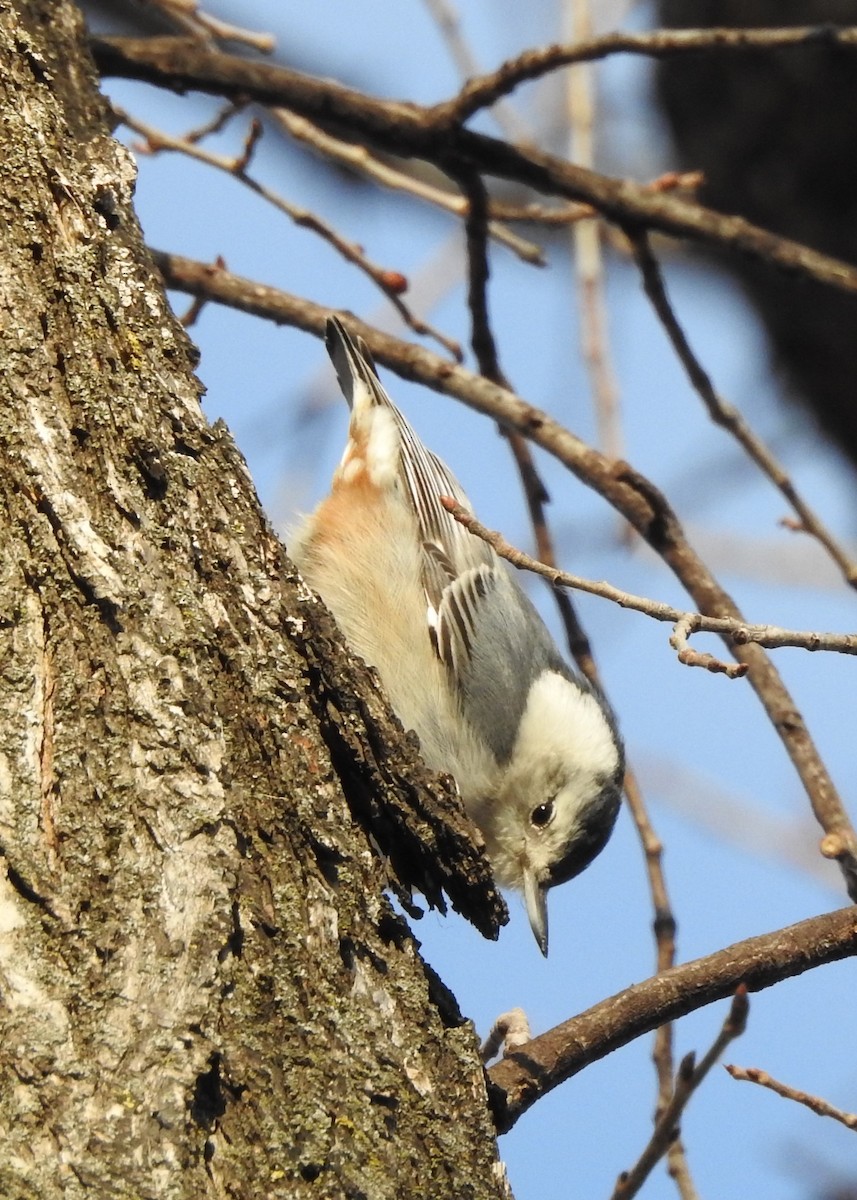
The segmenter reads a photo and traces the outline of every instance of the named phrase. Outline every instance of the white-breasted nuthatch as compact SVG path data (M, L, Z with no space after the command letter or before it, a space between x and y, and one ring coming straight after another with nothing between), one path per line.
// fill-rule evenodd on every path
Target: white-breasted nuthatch
M469 502L450 470L424 446L382 388L367 350L333 317L327 322L326 345L351 412L349 440L329 493L299 531L291 550L301 573L327 604L352 648L377 670L390 702L405 727L417 732L426 765L455 777L465 807L482 831L497 883L522 890L531 927L543 954L548 954L547 890L581 873L605 846L617 816L623 767L623 747L607 705L564 662L536 609L492 548L460 526L438 500L449 495L471 512Z

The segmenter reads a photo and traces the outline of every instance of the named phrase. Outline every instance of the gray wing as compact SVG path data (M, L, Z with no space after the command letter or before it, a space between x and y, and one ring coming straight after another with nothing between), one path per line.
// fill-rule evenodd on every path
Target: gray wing
M552 638L537 611L504 564L498 560L493 567L482 569L477 580L464 576L450 583L443 597L439 623L442 628L448 618L455 622L456 632L451 659L445 659L454 674L464 714L490 746L497 760L502 763L510 757L532 683L545 670L554 670L568 677L572 674L559 654Z
M400 436L400 482L415 515L423 547L422 580L427 600L427 630L438 657L450 671L465 714L502 762L510 755L530 684L545 667L569 673L534 606L490 547L455 521L440 503L439 496L451 496L469 512L473 508L451 471L422 442L390 399L376 375L369 351L359 339L354 341L336 317L327 322L326 343L345 397L352 406L356 381L366 386L372 403L386 407L393 413Z

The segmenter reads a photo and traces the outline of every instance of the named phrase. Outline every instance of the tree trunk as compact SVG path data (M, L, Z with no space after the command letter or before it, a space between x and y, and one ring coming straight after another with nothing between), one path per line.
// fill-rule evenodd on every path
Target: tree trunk
M422 962L410 933L382 894L389 877L373 846L380 842L396 872L438 901L441 885L490 932L499 912L477 851L467 857L467 828L443 785L431 784L387 712L370 675L341 652L333 624L297 581L258 506L248 474L225 428L208 426L200 410L189 342L170 312L130 207L134 168L128 154L111 139L76 7L60 0L5 6L0 18L2 133L2 324L0 662L0 1194L7 1197L126 1196L496 1197L506 1195L472 1029ZM454 860L463 845L464 864L435 879L432 860Z

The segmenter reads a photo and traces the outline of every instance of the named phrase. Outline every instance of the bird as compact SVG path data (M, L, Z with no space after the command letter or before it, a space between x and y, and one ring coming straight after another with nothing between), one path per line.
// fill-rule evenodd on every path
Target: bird
M614 715L602 696L567 665L536 609L508 567L488 544L458 523L441 501L449 497L471 514L473 509L451 470L426 447L384 390L365 342L351 335L337 316L326 322L325 344L351 414L347 442L328 494L298 528L289 549L302 577L328 606L350 647L376 670L396 716L418 735L422 757L430 768L453 776L464 807L480 830L497 884L521 892L532 932L543 955L548 954L548 891L582 872L605 847L619 812L625 755Z

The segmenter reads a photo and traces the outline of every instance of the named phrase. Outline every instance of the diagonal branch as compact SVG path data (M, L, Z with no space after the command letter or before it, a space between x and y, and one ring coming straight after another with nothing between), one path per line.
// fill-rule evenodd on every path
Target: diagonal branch
M459 181L467 204L465 220L468 269L468 304L472 321L472 346L482 376L511 391L510 385L502 370L489 318L487 288L490 272L487 241L489 225L488 216L488 195L480 176L466 172ZM544 484L537 470L529 444L519 431L500 425L500 432L508 440L522 483L541 563L556 567L553 539L548 523L546 508L549 498ZM566 591L555 587L552 591L570 650L579 668L596 687L601 688L590 644Z
M814 917L778 931L742 941L706 957L673 968L630 987L532 1040L522 1049L507 1056L488 1072L495 1123L499 1132L507 1132L527 1109L549 1091L616 1049L663 1024L729 996L742 984L752 993L816 967L857 954L857 909L851 907Z
M857 562L845 552L815 512L804 500L781 464L750 427L740 412L717 393L709 376L694 353L669 300L662 272L645 233L638 231L631 234L631 247L641 274L645 291L660 322L693 387L705 406L712 421L732 434L750 458L778 489L791 506L799 521L797 528L815 537L834 561L850 586L857 587Z
M463 197L396 168L374 155L362 144L349 142L326 133L313 123L283 108L271 109L272 118L295 140L301 142L332 162L341 164L383 187L404 193L460 217L466 213L467 204ZM505 245L524 261L541 268L546 262L542 248L537 244L522 237L495 218L489 221L489 233L494 240ZM569 224L595 214L591 211L581 210L579 205L573 212L566 210L555 215L558 222L562 217ZM513 210L513 219L525 219Z
M294 204L250 174L249 168L253 153L263 130L261 122L256 119L251 123L241 155L236 158L218 154L200 145L200 136L178 137L156 128L114 105L113 114L124 125L144 138L145 142L138 150L143 153L176 152L230 175L299 226L315 233L350 263L365 273L382 292L397 311L405 324L417 334L432 337L459 362L462 357L460 346L439 330L417 317L400 297L407 287L407 280L398 272L381 266L370 259L361 246L345 237L313 210ZM220 116L212 124L216 127Z
M698 1065L693 1051L682 1059L674 1084L670 1081L670 1091L663 1107L658 1114L652 1136L638 1160L630 1170L621 1174L610 1200L628 1200L639 1192L655 1165L680 1142L679 1133L680 1118L691 1098L727 1046L745 1031L749 1006L746 987L742 983L736 991L729 1013L713 1043Z

